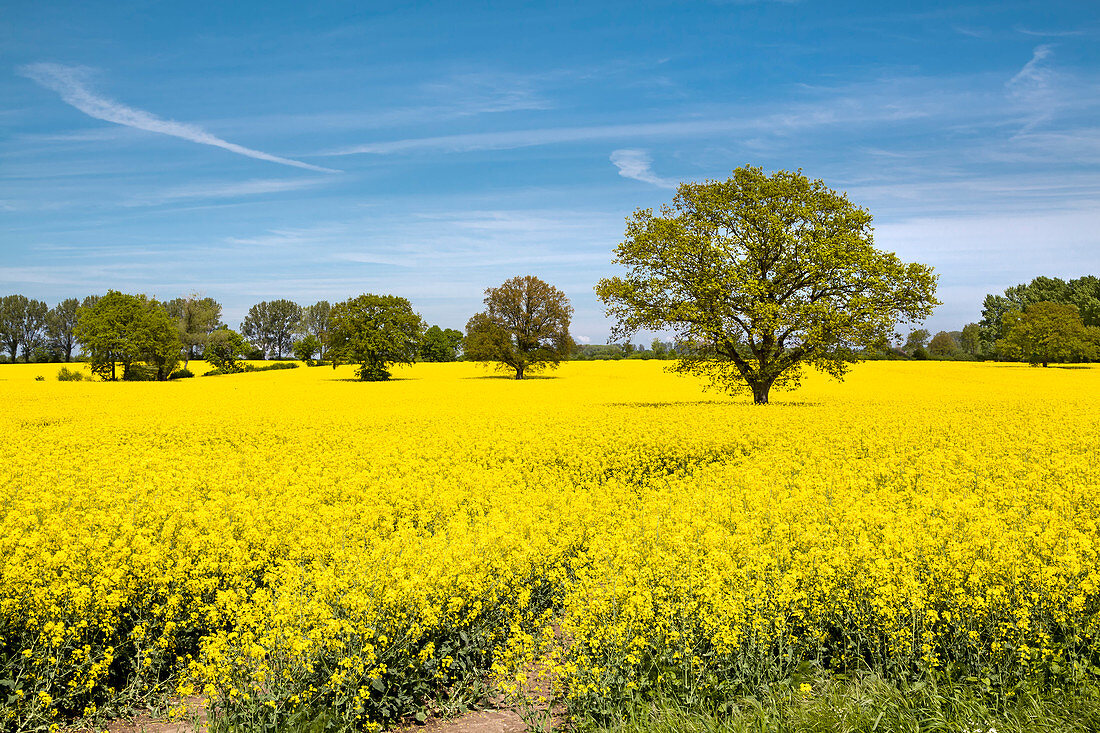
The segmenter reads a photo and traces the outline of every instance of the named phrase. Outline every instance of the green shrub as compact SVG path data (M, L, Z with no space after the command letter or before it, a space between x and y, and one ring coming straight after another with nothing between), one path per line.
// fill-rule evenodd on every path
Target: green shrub
M292 369L298 368L300 365L293 362L277 362L261 366L256 366L252 364L245 364L243 370L246 372L258 372L275 370Z
M84 373L78 370L71 370L67 367L63 367L58 371L57 378L60 381L91 381Z
M187 378L192 378L196 375L187 368L183 368L175 371L170 374L168 378L171 380Z

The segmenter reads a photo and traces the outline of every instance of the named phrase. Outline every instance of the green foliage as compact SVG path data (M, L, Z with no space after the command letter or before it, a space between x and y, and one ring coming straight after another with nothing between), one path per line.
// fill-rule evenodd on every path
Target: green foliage
M912 356L917 349L926 349L931 335L927 329L919 328L910 332L903 347L903 351Z
M22 349L25 362L30 362L32 353L41 343L46 328L49 309L44 302L27 298L26 296L16 294L0 297L0 342L9 352L13 364L17 359L18 352Z
M938 303L934 296L936 278L928 266L902 263L895 255L874 249L870 214L816 180L784 170L766 177L759 167L741 167L726 181L681 184L671 206L662 207L659 217L650 209L638 209L628 223L624 240L616 250L615 262L629 268L626 276L601 280L595 290L616 322L614 338L643 329L676 331L684 347L675 370L697 375L730 392L751 391L756 403L767 403L770 387L792 388L799 385L803 366L807 364L841 379L861 350L886 342L898 322L922 321Z
M300 365L294 362L277 362L259 366L248 363L244 364L242 371L246 373L294 369L299 368Z
M1027 361L1031 364L1046 366L1050 363L1061 363L1074 360L1083 361L1096 358L1100 347L1099 328L1085 328L1076 306L1051 302L1039 302L1026 306L1023 311L1012 310L1003 317L1004 339L998 343L1000 350L1007 356Z
M114 380L118 378L117 366L122 365L122 380L140 380L148 377L165 380L178 363L182 346L175 329L161 304L142 295L128 295L112 290L105 295L80 308L75 334L90 357L92 371L103 379ZM138 366L142 362L146 363L148 371Z
M982 318L979 324L982 344L988 355L994 355L998 344L1007 336L1005 317L1010 311L1024 311L1027 306L1043 302L1074 305L1085 327L1100 327L1100 278L1091 275L1065 281L1061 279L1041 276L1034 278L1030 283L1017 285L1006 289L1002 295L988 294L983 301Z
M240 334L224 326L212 332L204 347L203 358L215 366L215 370L220 374L243 372L244 365L239 362L250 354L251 347Z
M573 721L574 730L610 733L757 733L761 731L779 731L787 733L910 733L914 731L954 731L960 733L1083 733L1100 730L1100 692L1091 684L1053 690L1025 690L1008 697L991 695L979 685L946 681L891 682L869 674L849 680L819 673L805 677L796 677L708 706L689 706L665 696L649 702L623 701L602 718L582 717Z
M326 356L331 328L331 306L329 302L322 300L303 309L301 321L299 327L299 332L305 335L314 337L319 345L317 351L319 358L323 360Z
M945 331L941 331L931 338L928 348L928 352L932 359L947 360L957 358L962 353L958 343L952 335Z
M420 360L430 362L449 362L456 361L463 342L463 333L455 329L441 329L438 325L433 325L425 331L420 344Z
M84 381L89 378L84 373L79 370L71 370L66 367L62 367L58 372L57 377L58 381Z
M978 357L983 355L980 326L976 323L969 323L964 326L960 335L959 341L959 345L963 352L972 357Z
M465 356L471 360L497 363L501 368L514 371L516 379L523 379L527 373L548 367L553 369L573 351L574 343L568 332L573 309L563 292L534 276L516 276L497 287L485 290L486 311L474 315L466 325Z
M53 351L64 357L64 361L69 362L72 358L72 353L76 343L76 337L75 332L78 321L79 301L73 297L62 301L48 312L46 325L48 341Z
M302 307L290 300L278 299L271 301L265 301L251 306L241 326L241 333L249 341L261 350L264 359L282 356L290 352L293 336L300 329L302 317Z
M322 345L319 339L311 333L294 343L293 352L295 358L304 362L312 362L313 356L320 353L322 349Z
M183 379L188 378L192 378L195 376L193 372L186 368L176 370L169 375L169 380Z
M417 356L425 324L406 298L387 295L364 294L333 306L331 313L331 334L329 352L334 368L340 363L359 363L358 377L365 381L381 381L390 378L388 367L394 364L412 364Z
M212 332L219 328L222 311L222 306L211 297L201 297L195 292L184 298L176 298L165 303L166 310L177 329L178 335L184 347L187 361L201 354Z

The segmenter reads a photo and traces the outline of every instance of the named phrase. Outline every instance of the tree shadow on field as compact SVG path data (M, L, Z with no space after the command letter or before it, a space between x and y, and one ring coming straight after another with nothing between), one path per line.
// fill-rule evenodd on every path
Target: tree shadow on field
M328 378L321 381L369 384L380 384L407 381L421 381L421 378L411 377L391 377L385 380L363 380L355 378Z
M464 380L492 380L521 381L548 380L554 380L561 378L557 376L547 375L536 375L526 376L521 380L517 380L514 376L502 375L486 375L482 376L460 377Z
M1025 364L1021 362L989 362L982 365L998 368L1018 369L1025 366L1038 370L1048 369L1049 370L1053 369L1070 370L1094 370L1093 366L1089 364L1058 364L1052 363L1045 367L1038 365Z
M665 402L651 401L639 401L604 403L608 407L657 409L679 407L697 407L702 406L727 408L732 409L780 407L816 407L821 406L823 402L802 400L782 400L774 401L762 406L746 401L706 400L682 400Z

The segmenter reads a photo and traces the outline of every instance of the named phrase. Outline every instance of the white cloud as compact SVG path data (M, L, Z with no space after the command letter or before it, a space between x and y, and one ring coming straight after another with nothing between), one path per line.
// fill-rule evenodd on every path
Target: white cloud
M236 198L299 190L323 184L328 179L256 179L240 182L196 184L171 188L157 192L151 192L132 199L128 205L137 206L153 205L181 200Z
M340 172L333 169L318 166L295 160L273 155L225 141L194 125L162 119L148 112L128 106L94 93L85 83L86 70L79 67L72 67L50 63L36 63L21 67L18 72L46 88L58 93L63 101L91 117L121 125L221 148L247 157L320 172Z
M676 181L658 176L651 170L652 160L647 151L634 149L620 149L612 152L609 159L619 170L619 175L625 178L632 179L659 187L673 189L679 185Z
M1053 54L1053 47L1049 44L1041 44L1034 49L1032 57L1015 76L1006 83L1006 88L1011 96L1026 105L1029 111L1030 119L1020 132L1027 132L1052 116L1055 101L1053 87L1053 72L1042 62Z

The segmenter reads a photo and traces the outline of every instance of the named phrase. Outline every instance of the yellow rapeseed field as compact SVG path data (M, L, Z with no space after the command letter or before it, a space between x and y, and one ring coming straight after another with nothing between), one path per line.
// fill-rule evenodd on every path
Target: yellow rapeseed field
M619 700L661 691L691 701L711 701L811 663L841 674L867 668L900 678L938 672L988 685L1100 675L1092 660L1100 653L1100 368L1035 368L1006 364L887 362L860 364L843 384L818 376L764 408L702 390L699 382L664 373L660 361L567 363L548 377L515 382L471 364L423 364L397 370L391 383L352 382L353 368L310 368L153 383L56 382L56 365L0 365L0 728L26 729L151 695L201 693L228 719L275 725L321 713L373 729L415 712L428 700L489 669L503 685L519 685L533 658L555 675L573 710L598 713Z

